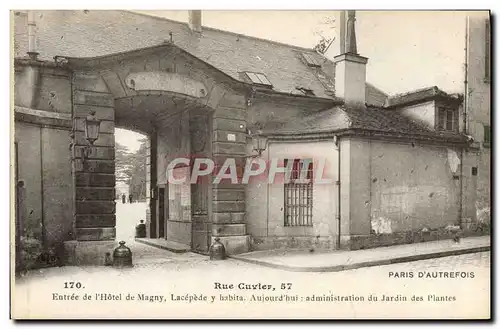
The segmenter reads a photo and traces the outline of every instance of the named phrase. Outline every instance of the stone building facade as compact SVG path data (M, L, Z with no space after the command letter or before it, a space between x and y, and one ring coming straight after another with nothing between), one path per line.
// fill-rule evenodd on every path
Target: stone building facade
M478 207L489 207L489 171L484 142L474 149L476 140L483 141L484 135L468 132L474 121L487 125L489 109L476 113L477 98L451 95L433 87L390 97L366 81L366 58L357 53L354 12L339 14L345 25L337 39L343 45L335 55L326 57L311 50L203 27L200 12L192 13L188 24L126 12L104 11L41 11L15 14L15 62L15 128L18 238L29 236L40 241L43 247L60 249L67 264L103 263L104 252L114 247L116 217L115 198L114 128L125 128L149 135L147 235L187 246L194 251L206 254L214 237L219 237L230 254L273 248L359 249L382 245L417 241L416 234L422 230L436 232L431 238L441 238L443 228L461 224L465 217L477 222ZM248 159L258 158L269 162L274 158L300 165L310 159L313 172L319 161L327 161L323 173L331 179L326 184L268 183L259 181L249 184L213 183L211 177L194 184L174 185L167 182L168 164L176 157L212 158L219 167L230 157L242 169ZM87 143L85 136L85 119L92 110L100 121L100 135L88 157L80 156ZM267 146L256 156L253 146L256 130L267 139ZM189 166L174 168L178 172L191 171ZM469 168L480 167L478 176ZM478 82L469 77L469 87Z

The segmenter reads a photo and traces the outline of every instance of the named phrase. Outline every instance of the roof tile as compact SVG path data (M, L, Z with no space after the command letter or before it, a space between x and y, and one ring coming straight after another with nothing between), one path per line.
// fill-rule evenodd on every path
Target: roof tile
M313 50L206 27L203 27L202 33L192 33L187 24L159 17L125 11L99 10L49 10L37 12L37 50L40 54L39 58L51 60L55 55L73 57L97 57L154 46L170 40L170 32L174 44L232 77L237 80L241 80L241 71L259 72L265 74L276 91L295 94L300 93L296 90L297 86L311 89L316 97L331 98L334 94L335 64ZM26 15L15 16L15 57L25 56L27 49L26 27L27 21ZM367 103L377 105L381 103L377 100L383 92L375 93L373 86L367 84ZM304 52L312 57L322 67L310 67L305 63Z

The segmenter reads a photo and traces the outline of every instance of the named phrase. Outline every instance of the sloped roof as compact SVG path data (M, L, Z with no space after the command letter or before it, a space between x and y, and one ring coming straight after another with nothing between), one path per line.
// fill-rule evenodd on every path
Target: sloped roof
M438 131L433 130L415 121L396 112L390 111L377 107L356 108L343 106L337 106L330 109L310 115L286 125L272 131L263 132L268 135L305 134L311 134L329 132L340 132L348 130L360 130L358 131L385 133L400 136L420 136L437 140L450 140L458 142L465 142L466 138L459 133Z
M327 110L321 111L298 118L294 118L294 120L290 120L280 128L269 130L264 129L263 133L271 135L275 133L281 134L282 133L299 134L303 133L336 131L349 128L351 123L349 118L343 110L343 106L336 106Z
M396 107L420 103L439 98L453 99L460 100L459 96L449 94L441 90L436 86L430 86L432 87L423 88L404 93L398 94L388 97L384 107Z
M200 59L210 64L237 80L241 80L240 72L248 71L264 73L271 82L275 90L288 93L297 91L296 86L311 89L317 97L328 97L325 88L315 75L313 70L302 62L302 52L307 52L319 61L329 76L334 70L334 64L312 50L246 36L207 27L203 27L202 33L193 33L186 23L125 11L64 10L66 11L38 11L36 20L37 26L37 49L41 59L51 59L57 55L73 57L96 57L158 45L169 39L171 32L173 43ZM26 47L17 44L17 56L24 56ZM19 43L27 41L18 36Z
M247 71L264 73L271 82L274 90L286 93L301 94L297 87L312 90L316 97L330 98L333 94L331 81L334 81L335 64L313 50L206 27L201 34L192 32L187 24L163 18L125 11L97 10L52 10L50 11L37 11L36 21L37 27L37 50L40 54L39 58L51 60L55 55L73 57L94 57L129 51L158 45L170 39L170 33L174 44L225 73L234 79L242 81L242 72ZM27 49L26 15L22 15L15 18L15 57L25 56ZM367 104L379 105L382 93L371 85L367 83ZM321 65L321 69L310 67L305 63L302 53L311 54Z
M388 97L388 94L387 94L376 87L372 84L370 83L366 83L366 103L371 106L375 106L380 107L384 106Z

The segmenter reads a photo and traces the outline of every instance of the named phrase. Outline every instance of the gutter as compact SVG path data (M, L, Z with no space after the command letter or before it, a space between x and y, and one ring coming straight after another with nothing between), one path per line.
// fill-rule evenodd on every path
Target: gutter
M419 134L409 134L376 130L372 130L357 128L344 128L344 129L298 132L291 131L275 132L264 132L262 135L275 140L296 140L317 139L321 139L345 136L356 136L364 138L401 140L406 141L425 141L432 144L451 145L463 147L469 146L469 142L465 136L447 136Z

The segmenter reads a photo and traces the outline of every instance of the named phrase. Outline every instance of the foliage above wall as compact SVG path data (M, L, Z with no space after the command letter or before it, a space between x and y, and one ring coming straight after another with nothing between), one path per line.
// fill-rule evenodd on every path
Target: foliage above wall
M147 138L140 139L140 148L135 152L130 152L127 147L118 143L115 143L115 156L116 162L115 169L117 182L123 182L129 186L129 194L133 194L134 200L143 200L146 196L146 178Z

